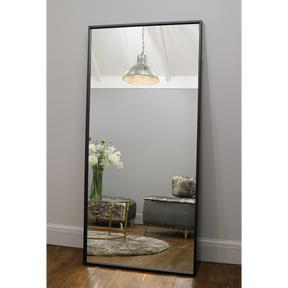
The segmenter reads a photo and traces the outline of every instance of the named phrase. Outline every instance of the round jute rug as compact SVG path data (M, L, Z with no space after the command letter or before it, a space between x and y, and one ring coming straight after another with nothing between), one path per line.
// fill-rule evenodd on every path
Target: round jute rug
M112 240L92 239L87 239L87 256L132 256L153 254L162 252L168 249L169 245L164 241L148 237L133 235L127 235L125 243L123 238L111 239ZM88 231L88 237L108 237L108 232L92 231ZM123 235L118 233L110 233L110 237Z

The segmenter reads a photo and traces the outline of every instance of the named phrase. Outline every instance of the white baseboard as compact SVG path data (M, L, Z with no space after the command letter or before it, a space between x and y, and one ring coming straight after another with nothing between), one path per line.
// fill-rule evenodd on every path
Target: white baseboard
M136 213L136 216L132 221L133 224L138 224L142 225L143 223L143 219L142 215L143 217L142 213Z
M206 238L201 238L197 238L197 259L201 261L214 262L222 263L237 264L241 265L241 241Z
M241 264L241 241L229 240L216 239L210 238L201 238L201 237L197 239L197 260L202 261L236 264ZM83 227L81 226L63 225L59 224L47 223L47 244L80 248L83 248ZM142 214L137 214L133 222L135 224L142 224Z
M83 248L83 227L81 226L63 225L59 224L47 223L47 244L57 245L70 247Z

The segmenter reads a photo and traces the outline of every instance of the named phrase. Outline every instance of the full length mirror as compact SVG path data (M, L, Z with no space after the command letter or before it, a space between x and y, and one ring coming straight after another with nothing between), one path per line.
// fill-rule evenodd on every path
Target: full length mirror
M152 23L106 26L89 26L86 139L85 165L84 242L84 263L133 269L191 275L195 275L197 227L197 210L199 135L201 72L201 44L202 24L200 20L191 22Z

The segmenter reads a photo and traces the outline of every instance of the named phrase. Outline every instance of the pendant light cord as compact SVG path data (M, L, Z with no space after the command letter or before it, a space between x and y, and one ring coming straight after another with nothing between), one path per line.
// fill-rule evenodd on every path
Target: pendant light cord
M144 40L144 27L142 27L142 51L141 55L144 55L144 49L145 45Z

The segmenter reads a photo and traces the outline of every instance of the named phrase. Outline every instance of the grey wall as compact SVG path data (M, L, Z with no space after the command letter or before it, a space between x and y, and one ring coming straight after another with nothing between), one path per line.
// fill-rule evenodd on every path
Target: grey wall
M121 160L124 164L124 169L118 169L111 164L104 172L103 187L103 194L130 198L137 202L137 212L138 216L135 223L142 224L143 197L155 195L171 196L172 177L177 175L196 177L197 114L197 90L179 89L143 89L91 89L90 112L90 129L91 143L104 138L109 145L111 139L115 148L122 153ZM92 183L92 169L90 168L89 183Z
M215 243L221 241L232 247L241 245L241 101L241 1L184 0L156 1L148 0L138 9L142 2L125 0L121 1L106 1L84 0L80 1L50 0L47 4L47 170L47 201L48 243L82 246L81 228L83 221L84 156L86 77L88 25L190 20L202 20L204 24L203 45L203 69L202 94L200 176L198 236L203 240L198 242L204 247L206 243L215 245L209 256L202 248L198 250L198 258L219 261L234 261L221 258L225 253ZM73 242L74 234L77 239Z

